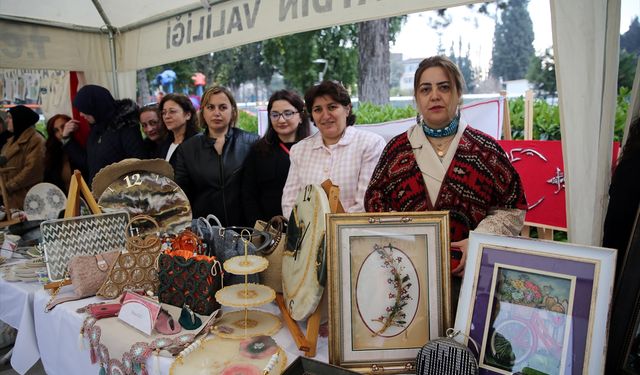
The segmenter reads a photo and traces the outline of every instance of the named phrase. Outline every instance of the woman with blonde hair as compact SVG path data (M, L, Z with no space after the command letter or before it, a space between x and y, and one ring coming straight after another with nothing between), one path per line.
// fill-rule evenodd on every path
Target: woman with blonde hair
M238 112L236 101L229 90L219 85L206 90L202 97L199 120L205 129L204 133L198 134L183 142L176 151L175 170L175 179L187 195L190 201L194 217L206 217L209 213L217 216L223 226L249 226L254 224L247 222L244 216L241 196L242 172L245 160L252 146L259 138L257 134L252 134L237 128Z

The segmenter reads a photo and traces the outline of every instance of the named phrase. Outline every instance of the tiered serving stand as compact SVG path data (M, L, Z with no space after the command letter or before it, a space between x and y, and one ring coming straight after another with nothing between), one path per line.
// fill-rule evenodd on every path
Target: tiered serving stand
M225 287L216 292L215 298L221 305L231 307L240 308L241 310L226 312L216 324L216 335L227 338L243 338L274 334L281 328L281 320L276 316L267 312L248 309L272 302L276 295L273 289L264 285L248 282L248 275L264 271L269 265L268 259L255 255L248 255L248 245L251 235L248 230L242 230L240 239L245 242L245 254L228 259L223 265L225 271L233 274L245 276L245 283Z

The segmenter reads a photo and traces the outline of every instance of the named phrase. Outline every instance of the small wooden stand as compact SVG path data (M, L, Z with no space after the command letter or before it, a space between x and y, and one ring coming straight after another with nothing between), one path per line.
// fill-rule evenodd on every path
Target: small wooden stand
M64 218L69 218L79 216L80 210L80 196L82 195L89 207L90 211L94 214L100 214L101 210L94 198L79 170L75 170L71 178ZM44 285L44 289L56 289L66 285L71 285L71 280L67 278L67 279L61 281L51 282Z
M83 196L92 214L98 214L102 213L100 208L83 178L79 170L75 170L70 182L70 184L65 211L64 218L79 216L80 212L80 196Z
M15 169L14 167L9 167L5 168L0 168L0 188L4 205L5 213L5 219L0 222L0 228L12 225L20 222L20 218L12 218L11 208L9 203L8 194L6 190L5 177L7 173Z
M282 294L276 293L276 301L281 312L285 325L289 330L299 350L304 352L306 357L315 357L317 348L317 343L321 317L321 306L324 296L316 309L307 320L307 331L305 336L302 332L296 321L291 317L287 308ZM344 209L339 199L339 187L333 184L330 180L326 180L321 185L328 197L331 213L345 213Z

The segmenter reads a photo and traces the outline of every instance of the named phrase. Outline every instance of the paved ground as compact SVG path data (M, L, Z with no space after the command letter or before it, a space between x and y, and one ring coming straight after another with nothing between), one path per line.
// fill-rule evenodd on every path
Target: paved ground
M40 361L38 361L35 366L26 373L26 375L46 375L46 372L44 370ZM0 364L0 375L18 375L18 373L14 371L11 367L10 363L5 364ZM10 347L0 349L0 358L4 356L10 349Z

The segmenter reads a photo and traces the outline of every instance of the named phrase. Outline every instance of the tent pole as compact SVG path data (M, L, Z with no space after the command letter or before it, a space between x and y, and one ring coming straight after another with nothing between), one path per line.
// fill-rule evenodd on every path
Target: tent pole
M110 27L108 28L109 38L109 43L111 59L112 69L112 75L114 94L116 98L120 99L119 92L117 74L117 65L115 51L116 53L115 46L115 41L113 29Z
M112 25L109 19L101 5L99 0L91 0L94 6L104 22L105 22L105 26L108 32L109 40L109 44L111 60L112 68L113 92L114 96L119 99L119 92L117 76L117 62L116 58L115 37L115 33L116 29Z

